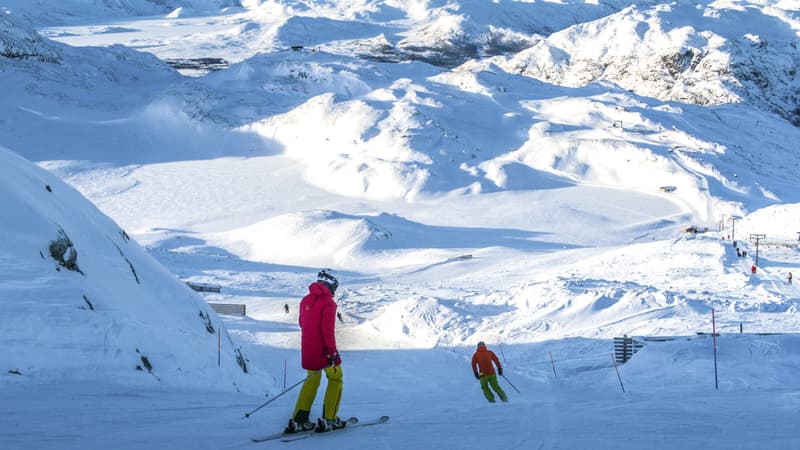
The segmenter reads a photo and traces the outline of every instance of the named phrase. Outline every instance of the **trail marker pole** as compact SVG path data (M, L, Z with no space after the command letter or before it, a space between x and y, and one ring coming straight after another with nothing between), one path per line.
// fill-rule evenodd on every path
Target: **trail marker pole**
M499 338L498 341L498 347L500 350L503 361L503 363L506 363L506 359L504 353L502 345L502 342Z
M619 380L620 385L623 393L625 393L624 385L623 384L618 368L613 352L610 355L617 375Z
M217 331L218 337L218 368L221 364L221 331L218 327Z
M712 332L713 342L714 350L713 348L714 358L714 365L715 385L715 389L719 390L718 389L718 376L717 353L716 337L715 318L715 311L712 307Z
M554 377L557 378L556 367L555 369L554 361L553 357L552 352L549 352L550 359L554 374Z
M285 358L284 363L284 371L283 382L283 386L284 390L286 388L287 370L287 361Z

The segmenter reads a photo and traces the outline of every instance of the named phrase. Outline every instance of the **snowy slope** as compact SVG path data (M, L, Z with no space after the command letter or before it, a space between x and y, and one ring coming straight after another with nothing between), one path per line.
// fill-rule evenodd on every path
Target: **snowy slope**
M2 232L1 283L4 316L2 333L8 340L1 350L6 382L48 383L57 380L105 380L121 384L187 386L232 390L248 386L247 363L238 347L228 337L218 316L194 293L158 264L121 229L72 188L6 149L2 149L2 209L14 214L4 214L0 222ZM224 332L222 366L217 368L217 334Z

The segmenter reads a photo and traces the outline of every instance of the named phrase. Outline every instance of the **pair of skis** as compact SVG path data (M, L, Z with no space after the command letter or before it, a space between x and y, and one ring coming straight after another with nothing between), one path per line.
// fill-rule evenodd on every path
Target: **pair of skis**
M279 439L283 442L290 442L343 431L354 428L370 426L381 424L388 422L390 416L381 416L375 419L367 421L359 421L359 419L355 417L351 417L346 420L347 425L345 427L324 432L317 432L313 430L302 431L288 434L283 432L257 438L252 438L252 442L262 442Z

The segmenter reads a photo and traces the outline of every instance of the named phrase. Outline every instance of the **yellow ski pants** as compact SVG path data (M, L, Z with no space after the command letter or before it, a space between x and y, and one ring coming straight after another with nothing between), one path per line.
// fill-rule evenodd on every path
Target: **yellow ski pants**
M325 394L323 406L323 419L332 419L337 416L343 388L343 378L342 365L330 367L324 369L328 382ZM298 410L310 411L316 397L321 378L322 371L307 370L308 376L301 388L292 417L296 417Z

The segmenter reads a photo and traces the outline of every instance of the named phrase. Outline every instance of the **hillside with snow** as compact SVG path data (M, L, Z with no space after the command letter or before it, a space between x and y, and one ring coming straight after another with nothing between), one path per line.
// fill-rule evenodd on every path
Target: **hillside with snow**
M612 15L555 33L532 47L501 61L500 65L510 72L521 73L556 84L576 87L600 80L607 80L643 96L702 105L716 105L732 103L746 103L761 109L775 112L796 125L800 124L797 108L798 68L800 53L797 47L797 37L800 21L790 8L782 8L782 2L765 7L747 2L675 2L656 5L632 5Z
M346 369L342 416L391 415L389 424L286 444L304 449L332 444L355 448L794 448L800 301L788 275L800 271L798 161L798 36L800 9L794 2L734 0L695 2L476 1L156 0L0 1L0 207L0 257L2 396L0 447L16 448L247 448L252 437L281 430L295 402L291 385L301 378L296 307L320 267L334 268L339 278L337 338ZM468 363L478 341L484 341L501 357L510 404L486 404ZM628 363L614 367L612 337L631 335L646 345ZM247 316L216 315L207 302L246 305ZM194 293L185 282L219 286L217 293Z
M223 322L199 296L177 280L132 240L126 232L74 190L50 174L6 149L2 149L2 209L13 213L4 214L1 221L3 232L0 285L5 318L3 332L7 339L1 351L6 382L98 381L105 380L126 385L149 385L155 382L168 386L197 387L239 391L238 385L248 386L246 357L225 332ZM226 358L218 362L216 347L224 342ZM213 382L207 373L214 372Z

